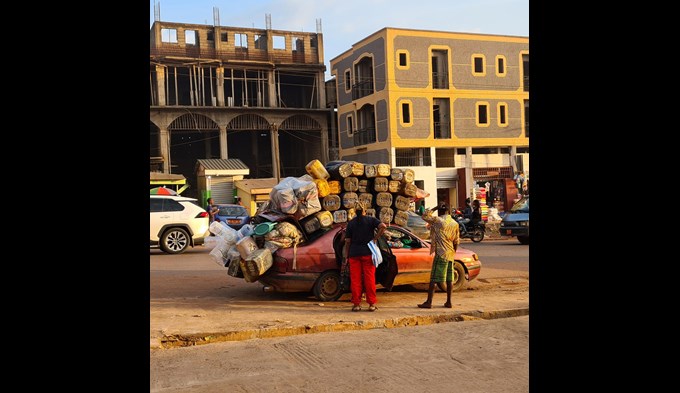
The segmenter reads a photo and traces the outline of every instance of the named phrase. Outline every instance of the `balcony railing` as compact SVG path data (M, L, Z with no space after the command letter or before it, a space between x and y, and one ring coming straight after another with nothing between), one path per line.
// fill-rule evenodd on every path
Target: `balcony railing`
M441 73L435 72L432 73L433 84L433 88L440 89L447 89L449 84L448 79L448 73L444 72Z
M264 50L240 47L225 48L218 50L214 48L206 48L198 46L188 46L183 48L178 46L165 45L161 47L154 47L150 48L150 57L168 56L209 59L213 59L225 61L230 60L238 60L261 61L277 63L288 63L319 64L317 49L312 48L310 52L290 51L275 51L270 53Z
M364 128L356 130L353 135L353 140L354 146L359 146L368 144L376 142L375 127L367 127L369 128Z
M356 84L352 85L352 99L354 100L373 94L374 90L373 87L373 83L372 79L368 79L370 80L363 81Z

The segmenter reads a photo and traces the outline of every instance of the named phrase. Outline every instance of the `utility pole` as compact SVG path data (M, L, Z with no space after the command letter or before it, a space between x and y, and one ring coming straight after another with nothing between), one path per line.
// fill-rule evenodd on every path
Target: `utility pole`
M272 159L272 168L275 179L277 184L279 183L280 179L280 163L278 130L278 126L275 122L270 125L271 137Z

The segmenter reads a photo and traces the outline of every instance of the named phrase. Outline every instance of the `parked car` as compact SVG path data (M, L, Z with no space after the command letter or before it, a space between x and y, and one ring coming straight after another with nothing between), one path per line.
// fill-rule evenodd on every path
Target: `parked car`
M510 236L515 236L521 244L529 244L529 196L523 197L512 206L511 210L504 215L500 225L500 231L501 235Z
M208 213L198 204L197 199L179 196L159 195L150 195L150 248L159 248L165 252L171 254L178 254L184 252L189 246L193 247L204 243L205 236L209 236L209 220Z
M249 223L251 218L248 212L244 206L236 204L219 204L217 206L219 210L215 216L217 218L222 222L226 223L230 227L236 230L238 230L245 225Z
M280 248L273 253L273 265L257 280L265 285L265 292L273 291L280 292L311 292L319 301L336 301L350 286L341 284L341 256L346 224L333 224L331 228L317 230L310 235L306 234L298 222L289 216L272 213L263 213L258 216L258 220L264 218L270 221L287 221L297 225L306 240L295 248ZM401 247L389 246L387 236L382 236L378 243L383 255L383 261L376 270L376 286L391 290L394 285L418 284L429 283L433 257L430 253L430 243L420 238L408 229L392 224L385 233L390 237L390 242L400 239ZM481 268L481 262L475 252L459 246L454 265L454 291L460 290L479 275Z

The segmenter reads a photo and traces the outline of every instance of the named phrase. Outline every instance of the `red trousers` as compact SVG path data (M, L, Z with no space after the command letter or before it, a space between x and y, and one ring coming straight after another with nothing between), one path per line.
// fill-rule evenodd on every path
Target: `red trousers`
M371 254L363 256L349 257L351 294L352 292L351 301L354 305L360 305L361 301L362 289L366 294L366 298L369 305L373 305L377 303L375 276L376 267L373 263Z

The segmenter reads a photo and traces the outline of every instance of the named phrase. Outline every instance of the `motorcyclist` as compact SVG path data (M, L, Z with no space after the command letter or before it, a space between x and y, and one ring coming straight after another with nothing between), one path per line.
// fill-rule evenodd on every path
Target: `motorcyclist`
M477 224L482 220L481 209L480 203L479 200L475 200L472 202L473 206L470 219L472 223L473 226Z

